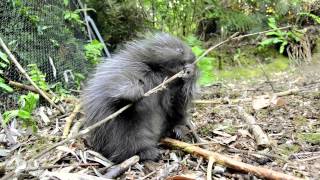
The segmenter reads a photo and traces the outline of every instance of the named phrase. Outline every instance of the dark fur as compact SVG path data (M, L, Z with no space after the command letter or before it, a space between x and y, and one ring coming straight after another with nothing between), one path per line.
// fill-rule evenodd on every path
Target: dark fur
M145 39L131 42L126 45L123 50L113 56L113 58L107 60L98 67L93 77L88 83L83 95L83 105L86 116L86 127L103 119L120 108L129 103L134 105L111 121L94 130L89 135L87 139L90 146L95 150L101 153L106 157L115 162L120 162L136 154L140 156L141 160L156 160L159 156L159 151L157 148L157 144L160 138L174 131L179 137L180 131L179 127L185 125L186 111L189 103L193 96L196 77L196 70L195 66L190 64L196 59L190 48L178 39L167 34L161 33L150 35ZM178 79L167 85L167 89L147 97L142 97L144 93L153 88L182 69L187 70L190 76Z

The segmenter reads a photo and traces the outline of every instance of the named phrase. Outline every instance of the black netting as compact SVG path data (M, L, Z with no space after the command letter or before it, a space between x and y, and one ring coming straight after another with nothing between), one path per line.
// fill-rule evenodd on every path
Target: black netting
M64 82L64 72L69 71L76 73L80 73L86 75L90 69L90 65L84 55L83 45L87 42L85 27L73 22L66 22L64 19L64 13L69 10L72 11L79 8L76 1L71 1L67 7L63 4L63 0L0 0L0 35L21 64L25 69L30 64L37 64L41 71L46 74L46 79L48 83ZM9 80L25 82L24 77L17 71L15 67L11 66L9 70L5 71L5 77ZM9 97L14 95L5 94L0 92L0 106L12 106L7 103ZM51 58L53 63L49 62ZM54 74L56 68L56 77Z

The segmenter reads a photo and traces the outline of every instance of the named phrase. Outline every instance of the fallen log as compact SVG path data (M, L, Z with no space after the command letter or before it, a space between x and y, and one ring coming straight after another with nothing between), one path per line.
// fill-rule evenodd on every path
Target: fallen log
M300 178L299 178L279 172L269 169L262 167L257 167L252 165L237 161L229 157L213 152L209 151L193 145L184 142L169 138L165 138L161 140L162 143L173 147L181 149L186 152L199 156L201 156L209 160L211 158L216 163L238 171L246 172L257 176L262 178L280 180L300 180Z

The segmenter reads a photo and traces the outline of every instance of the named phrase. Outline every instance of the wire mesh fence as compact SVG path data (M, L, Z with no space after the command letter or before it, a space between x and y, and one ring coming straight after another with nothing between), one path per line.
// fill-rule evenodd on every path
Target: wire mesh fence
M88 42L85 31L85 27L78 24L66 21L64 17L65 12L74 10L79 8L77 2L70 0L69 4L65 5L62 0L0 0L0 35L21 64L25 69L30 64L36 64L42 72L46 74L46 81L52 84L58 82L62 82L71 86L73 81L71 76L66 76L66 74L79 73L86 75L92 68L86 59L84 53L83 45ZM16 102L17 92L12 94L0 92L0 109L6 109L15 105L11 102ZM13 65L4 73L5 78L12 81L25 82L25 80Z

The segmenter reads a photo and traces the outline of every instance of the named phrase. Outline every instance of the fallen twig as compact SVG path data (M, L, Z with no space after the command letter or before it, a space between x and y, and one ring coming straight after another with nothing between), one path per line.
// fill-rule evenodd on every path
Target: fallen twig
M9 81L8 84L17 88L18 88L30 91L37 93L39 93L36 88L35 88L32 86L27 85L17 82L13 81ZM66 97L68 98L65 98L62 100L68 103L71 103L76 104L74 103L78 101L76 99L71 97ZM54 96L53 95L43 91L50 99L54 98Z
M270 146L270 142L268 137L265 133L261 128L260 126L256 124L256 121L254 117L245 112L245 111L242 107L238 106L238 110L240 114L249 126L249 127L252 132L252 133L254 136L258 146L258 148L265 148Z
M197 104L221 104L226 101L222 99L215 99L203 100L199 99L197 100L193 100L192 103Z
M318 159L320 159L320 155L316 156L304 159L298 159L297 161L301 162L310 161Z
M248 102L254 100L252 99L267 98L271 96L269 95L265 95L267 94L263 95L262 95L251 98L237 99L231 99L227 101L228 100L222 99L217 99L199 100L193 100L192 102L195 104L219 104L228 103L235 104L241 102ZM275 93L272 94L275 96L280 97L289 95L294 94L300 91L300 89L296 88L295 89L291 89L286 91Z
M146 179L156 173L158 171L152 171L152 172L141 178L140 180L142 180Z
M109 168L106 174L103 175L103 177L113 179L117 178L119 176L132 166L137 163L138 163L139 159L140 159L139 156L134 156L126 160L121 163L116 165Z
M212 180L212 170L214 162L214 158L213 157L209 157L209 160L207 170L207 180Z
M202 143L207 143L203 141L205 140L201 139L201 137L196 133L196 129L194 125L190 119L188 119L187 122L187 126L190 130L192 135L195 139L196 143L198 143L202 145L200 145L200 146L205 149L208 149L208 146L205 144L201 144Z
M78 133L83 124L85 120L84 116L83 118L80 118L80 119L76 121L72 127L68 136L69 137L73 136Z
M63 132L63 138L66 138L68 136L72 122L76 117L76 116L79 112L81 108L81 104L79 103L80 104L76 104L73 111L70 115L70 116L67 117L66 120L65 126Z
M20 64L18 61L8 48L0 36L0 44L4 50L11 60L19 70L26 78L37 91L40 95L46 99L51 105L58 109L61 113L65 113L64 109L57 105L41 90L30 77L25 70Z
M46 177L50 179L68 180L85 180L83 179L92 180L111 180L111 179L100 177L95 176L91 175L75 173L58 172L46 172ZM42 179L44 179L43 177Z
M183 151L187 152L192 154L201 156L207 159L212 158L213 158L214 162L225 166L232 169L244 172L250 173L257 176L262 178L271 179L293 180L297 180L301 179L293 176L278 172L265 168L261 167L257 167L252 165L237 161L233 159L214 152L209 151L193 145L173 139L169 138L165 138L161 140L161 142L167 145L178 148L183 149Z
M100 163L79 163L75 164L67 164L53 165L49 165L34 167L27 167L27 168L22 170L22 172L27 172L41 170L49 169L60 168L68 167L72 166L77 167L81 167L96 166L100 166ZM13 170L15 169L10 169Z
M278 155L270 154L272 153L257 152L246 150L241 150L234 148L230 148L230 146L227 150L228 152L235 153L241 153L246 154L252 156L257 155L264 156L268 158L273 159L280 160L287 163L288 161L289 160L285 159Z

